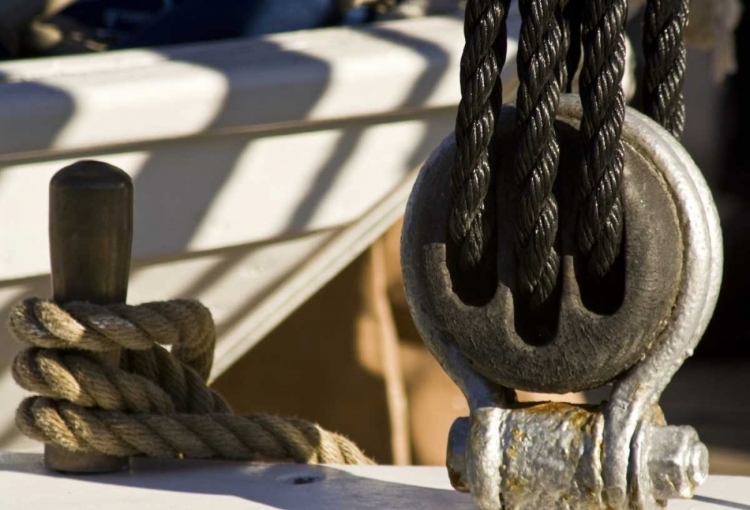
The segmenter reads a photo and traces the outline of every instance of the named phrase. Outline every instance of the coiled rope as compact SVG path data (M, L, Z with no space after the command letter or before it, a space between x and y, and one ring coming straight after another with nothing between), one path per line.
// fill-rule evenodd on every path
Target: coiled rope
M226 401L206 385L211 368L215 343L214 325L210 312L198 302L183 300L149 303L136 306L122 305L101 306L78 302L59 305L47 300L29 299L16 306L10 314L9 327L14 337L30 346L17 354L12 367L13 377L21 387L38 395L23 400L16 413L16 425L27 437L75 452L98 452L110 455L276 461L283 462L339 464L369 464L373 463L350 440L310 422L261 414L235 416ZM119 368L103 364L94 354L122 348L122 358ZM162 345L172 345L170 353Z

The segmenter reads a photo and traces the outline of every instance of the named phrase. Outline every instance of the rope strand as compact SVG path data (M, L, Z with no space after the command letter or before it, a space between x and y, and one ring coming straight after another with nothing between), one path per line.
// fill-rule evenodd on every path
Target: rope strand
M63 400L58 401L43 397L31 397L22 402L16 413L16 424L26 436L45 443L54 444L73 452L98 452L115 456L137 456L266 461L291 461L300 463L353 464L373 464L353 443L344 437L327 431L312 423L259 414L240 416L229 414L171 414L129 413L96 408L85 408Z
M450 236L458 251L459 267L462 273L471 275L476 272L486 257L492 230L490 220L485 213L485 202L490 187L491 175L489 149L495 128L495 115L502 103L502 86L500 75L506 56L506 20L510 0L469 0L466 7L464 31L465 35L465 46L461 61L460 83L462 96L458 109L455 132L457 149L457 160L451 180L452 207L449 222Z
M19 386L40 395L23 400L16 413L16 425L28 437L76 452L94 451L115 456L145 455L163 457L211 458L318 463L368 464L372 462L349 440L309 422L259 414L244 417L233 415L227 401L205 384L210 372L215 342L214 324L209 311L197 302L180 300L131 306L123 305L98 306L88 303L69 303L61 306L46 300L28 299L11 310L9 326L15 337L31 346L17 354L11 372ZM89 353L103 352L126 345L119 368L107 365ZM173 345L171 353L161 345Z
M643 79L644 112L680 140L685 124L685 105L682 91L684 83L687 63L687 54L684 37L687 22L688 0L649 0L645 9L643 44L646 57Z
M520 132L519 147L515 161L515 183L520 189L519 208L516 219L516 241L519 289L529 302L532 309L537 308L549 298L556 286L560 264L560 258L555 248L558 226L558 205L552 191L559 163L560 151L554 126L562 87L567 81L566 55L567 51L567 33L561 25L562 12L558 0L521 0L519 4L522 17L518 56L519 87L517 97L518 126Z
M584 151L584 159L579 188L581 203L578 219L577 236L579 250L586 260L586 265L590 274L595 277L602 277L608 273L620 251L623 228L623 206L621 198L621 189L624 164L624 149L621 137L625 114L625 100L621 83L624 74L626 53L624 26L627 15L627 0L591 0L584 3L582 20L584 48L584 60L580 80L580 90L583 112L581 129Z

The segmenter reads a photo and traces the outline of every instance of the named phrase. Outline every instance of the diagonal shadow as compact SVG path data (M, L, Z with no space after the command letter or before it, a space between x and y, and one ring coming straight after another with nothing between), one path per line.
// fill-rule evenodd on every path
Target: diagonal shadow
M187 161L168 144L153 152L136 179L137 199L134 245L136 249L147 246L156 251L179 252L185 248L237 164L237 158L247 147L247 141L239 143L230 139L221 156L207 161ZM359 143L364 127L343 134L328 162L322 166L315 184L292 216L290 223L301 228L308 223L318 204L323 200ZM298 64L303 67L317 85L301 84L295 90L285 90L289 97L279 97L279 109L274 112L274 118L293 120L304 118L315 105L327 88L331 72L327 63L303 54L295 54ZM428 60L443 59L443 65L431 65L414 85L404 101L404 107L417 107L429 96L442 76L448 56L440 47L420 39L380 27L370 29L371 35L411 48ZM232 82L243 78L228 71L223 62L204 58L200 52L187 52L179 48L163 48L158 52L170 60L177 60L209 68L224 74L229 84L228 90L233 91ZM230 92L205 130L219 129L236 124L237 116L248 108L241 96ZM200 283L191 288L191 293L199 294L219 278L233 269L234 261L226 261L211 271L211 278L202 278ZM234 325L257 304L256 297L241 306L222 326L223 331ZM425 139L411 159L422 161L433 144L432 135L425 135ZM48 126L50 143L74 112L74 104L70 100L70 108L58 126ZM270 51L287 52L270 43L263 42ZM159 239L148 238L155 232L161 232ZM257 57L247 54L249 60ZM431 127L435 124L426 122Z
M129 473L68 476L45 471L41 454L0 454L0 473L23 475L22 486L36 486L41 493L55 494L57 508L71 509L80 503L80 493L88 493L87 502L97 502L97 486L119 487L126 490L115 494L119 501L146 501L154 508L161 504L180 505L197 496L230 496L280 510L386 509L393 510L432 510L436 508L467 510L475 508L470 495L432 486L410 485L401 481L409 479L432 485L436 480L433 468L387 469L361 466L345 467L310 465L239 463L235 462L131 458ZM697 494L692 501L730 510L750 510L750 504ZM39 503L39 495L13 490L10 484L19 484L18 476L11 478L6 488L0 475L0 488L11 497L22 498L16 504ZM743 497L736 493L733 499ZM107 491L109 498L114 493Z
M362 29L368 36L407 48L422 57L429 64L413 85L398 109L420 108L435 90L443 76L448 65L449 54L440 46L420 38L382 26L375 26ZM290 217L286 226L291 229L300 229L309 223L327 194L335 184L346 162L356 150L367 126L359 126L344 131L326 163L321 166L314 184L305 198ZM403 170L405 174L426 159L430 152L445 134L440 123L425 121L426 131L410 158L407 165ZM439 138L436 131L440 132Z
M733 502L715 498L698 495L693 497L693 500L711 504L724 508L734 509L741 510L750 510L750 505L741 503Z
M151 253L183 251L194 237L196 231L237 166L238 160L253 142L242 136L226 136L212 141L220 146L204 160L196 160L193 156L185 157L178 146L166 145L151 153L134 182L138 204L135 213L134 251L141 253L146 246ZM279 92L277 100L280 107L269 111L274 117L274 121L298 120L306 117L326 91L332 75L328 62L304 54L284 49L269 41L255 40L252 52L242 59L250 63L263 55L272 67L275 54L294 55L296 68L301 75L309 77L308 82ZM185 51L182 47L154 49L169 60L184 62L216 71L224 76L229 92L213 118L204 129L209 132L229 126L236 126L239 119L247 117L249 106L242 92L243 70L236 65L237 54L230 55L233 65L229 65L223 59L207 58L199 51Z
M335 183L350 157L354 154L367 126L360 126L344 131L326 163L321 166L312 188L291 215L286 229L301 230L306 226ZM445 50L431 42L383 27L364 29L369 35L410 48L431 63L411 88L401 106L406 109L420 106L430 96L445 73L449 56ZM136 182L136 190L142 182L148 182L148 195L144 200L139 193L139 209L143 211L141 221L153 228L155 224L166 226L174 221L166 218L182 215L186 211L165 213L162 206L150 208L148 204L160 204L169 195L172 184L168 176L163 179L149 178L148 162ZM423 161L444 136L442 124L435 121L435 112L428 112L426 124L428 128L410 158L409 165L403 169L405 174ZM243 106L239 99L230 95L212 126L217 129L236 124L235 117ZM254 296L249 300L240 304L230 316L223 320L218 331L219 335L235 326L257 305L258 296ZM237 264L228 261L211 270L212 279L202 279L203 285L191 286L191 293L200 294L221 277L230 272ZM289 109L295 102L290 98L279 97L282 117L292 120L303 118L306 111ZM295 91L294 96L303 95L312 106L324 91L307 86ZM329 73L329 68L322 68L313 60L303 56L303 63L307 66L314 66L307 71L314 73ZM213 63L194 58L187 60L179 55L172 54L170 58L177 58L198 65L209 65ZM167 240L176 246L186 244L190 237L186 232L178 239ZM440 111L437 115L454 115L453 108L446 108L444 112ZM220 188L225 176L216 178L216 189ZM202 210L207 210L211 203L206 203ZM184 190L189 194L196 190ZM136 228L140 221L136 217ZM154 163L153 168L162 165ZM274 283L282 284L284 279ZM195 207L189 204L184 207Z
M402 106L406 108L421 106L430 95L444 75L448 57L447 53L440 47L430 42L382 27L366 29L368 34L408 47L419 54L430 64L405 97ZM307 196L291 216L287 224L288 228L301 228L308 224L317 207L336 182L347 160L355 151L367 126L361 126L356 129L343 133L329 159L321 168L314 184ZM444 135L442 126L439 122L435 128L431 112L425 115L432 130L428 129L421 144L412 155L412 159L420 158L420 162L427 157L429 151ZM256 306L258 300L256 296L237 305L232 314L223 320L218 332L220 334L235 326ZM411 171L416 164L403 168L404 173ZM354 345L339 346L342 349L353 349ZM452 109L446 109L452 117L454 114ZM347 390L338 386L337 392ZM441 65L434 65L435 60ZM290 350L296 347L289 345ZM353 430L347 429L351 435ZM225 270L230 271L230 265ZM283 284L283 279L277 283ZM316 295L321 295L322 290Z
M0 122L0 162L6 153L17 153L38 149L40 145L47 147L51 145L75 113L76 106L74 98L66 91L43 83L27 82L10 82L6 74L0 71L0 85L7 104L8 98L12 99L14 107L2 112L2 122ZM0 180L2 180L2 163L0 163ZM37 117L45 121L34 121Z
M0 186L3 186L4 168L2 157L5 153L15 153L35 149L41 144L47 146L51 145L74 114L76 106L74 99L69 93L61 89L41 83L19 83L9 82L6 75L0 71L0 88L5 98L17 98L18 107L1 112L2 118L0 122ZM4 328L5 320L10 310L11 305L0 306L0 374L6 369L11 360L7 353L13 346ZM8 281L0 281L0 291L4 287L20 286L18 298L26 297L31 293L38 291L48 293L49 286L36 278L25 278L20 280ZM16 249L6 241L7 232L1 232L0 237L0 253ZM19 221L15 228L24 229L23 221ZM34 122L36 117L45 118L45 122Z

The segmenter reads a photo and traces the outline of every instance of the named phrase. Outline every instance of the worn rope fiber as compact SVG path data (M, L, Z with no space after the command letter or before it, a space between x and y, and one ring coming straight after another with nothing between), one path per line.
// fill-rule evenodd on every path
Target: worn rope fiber
M646 59L642 83L644 112L680 140L685 124L685 105L682 91L684 83L687 61L687 55L684 36L688 15L688 0L649 0L645 9L643 44Z
M366 464L373 463L349 440L307 421L260 414L245 416L234 415L226 401L206 385L211 368L215 343L214 325L210 312L196 301L179 300L138 305L98 305L76 302L60 305L42 299L29 299L16 306L11 312L9 326L14 337L30 346L17 354L12 367L13 377L22 388L38 394L23 401L16 412L17 427L28 437L75 452L96 452L118 456L139 456L251 460L338 464ZM95 354L121 349L123 357L119 367L106 365ZM162 345L172 345L170 353Z
M578 217L577 234L578 247L585 260L590 275L601 278L608 273L619 253L621 247L624 217L621 193L624 164L624 148L622 140L622 132L625 116L625 100L621 82L625 71L626 48L624 28L627 15L627 0L589 0L584 2L582 18L582 35L584 50L583 65L579 81L583 113L581 125L584 159L578 191L581 204Z
M451 190L452 204L449 222L449 234L457 250L460 270L464 275L474 275L482 265L490 246L492 235L492 223L485 210L485 204L491 183L490 145L494 134L495 118L502 104L502 85L500 74L505 63L507 44L506 22L510 0L467 0L464 29L465 44L460 67L460 83L462 96L458 109L455 132L457 149L457 158L451 180Z
M517 122L520 134L514 167L515 184L521 189L516 220L516 240L519 289L532 308L537 308L548 299L556 287L560 265L560 257L555 247L559 221L558 205L553 190L560 157L560 149L554 126L561 92L567 82L567 68L566 64L568 32L562 21L562 8L559 0L519 0L522 21L517 59L519 82L517 97Z

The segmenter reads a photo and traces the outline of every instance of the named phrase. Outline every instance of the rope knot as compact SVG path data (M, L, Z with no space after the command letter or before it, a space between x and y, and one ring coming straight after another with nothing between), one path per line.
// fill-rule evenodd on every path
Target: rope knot
M371 462L350 440L305 421L265 415L236 416L222 397L207 386L216 340L214 325L210 311L197 301L185 300L147 303L135 306L120 304L100 305L84 302L72 302L60 305L48 300L30 298L15 306L10 313L9 328L16 339L30 346L18 354L13 363L12 375L21 387L38 395L24 400L16 412L16 425L28 437L73 451L93 451L116 456L146 456L360 464ZM120 367L104 364L96 355L122 349ZM171 345L171 352L162 347Z

